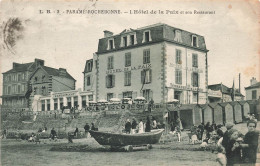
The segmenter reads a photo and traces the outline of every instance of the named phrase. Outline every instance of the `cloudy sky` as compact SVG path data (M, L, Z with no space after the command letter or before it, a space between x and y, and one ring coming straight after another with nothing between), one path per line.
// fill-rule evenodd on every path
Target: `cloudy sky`
M197 1L177 0L152 0L134 1L127 0L123 1L117 0L113 1L109 0L76 0L72 1L68 0L52 2L36 1L23 1L14 0L10 2L3 0L0 7L0 24L1 32L0 37L1 41L0 54L0 72L2 73L11 69L13 62L22 63L32 62L35 58L44 59L47 66L58 68L66 68L71 75L77 80L76 88L83 88L83 72L86 59L92 58L93 53L97 51L98 43L98 39L103 37L103 31L107 30L111 31L115 34L119 33L125 29L133 28L133 29L157 23L164 23L185 30L199 34L205 37L209 60L209 84L222 83L231 87L234 79L238 89L238 74L241 73L241 81L242 92L244 95L244 87L249 86L251 77L256 77L259 81L259 59L260 33L259 28L260 8L259 1L229 1L223 0L219 1L213 0L208 1L204 0ZM6 35L4 31L6 24L10 18L17 18L21 20L22 28L15 29L13 33L13 43L9 44L4 42ZM67 14L67 10L121 10L122 14ZM158 9L165 12L166 10L185 11L215 11L215 14L158 14ZM157 14L130 14L129 10L156 10ZM2 93L2 76L0 82L0 93ZM47 14L45 10L50 10L52 14ZM44 14L39 14L41 9ZM59 10L59 14L53 12Z

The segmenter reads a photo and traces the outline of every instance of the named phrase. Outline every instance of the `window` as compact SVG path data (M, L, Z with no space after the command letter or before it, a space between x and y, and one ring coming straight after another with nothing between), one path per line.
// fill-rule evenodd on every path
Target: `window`
M93 95L88 95L88 101L93 101Z
M42 95L45 95L46 91L46 87L44 86L42 86Z
M85 108L86 106L86 96L82 96L82 107Z
M8 86L8 94L11 94L11 86Z
M131 71L128 71L124 73L125 77L124 78L124 85L126 86L130 86L131 84Z
M130 35L130 45L134 45L135 43L135 35Z
M18 85L17 90L18 88L18 93L21 93L21 85Z
M9 75L8 78L9 81L11 81L11 75Z
M115 85L115 75L107 75L106 78L106 87L109 88L113 88Z
M90 86L91 82L91 77L89 76L87 76L87 86Z
M74 97L74 107L77 108L78 106L78 97Z
M128 92L123 92L123 98L132 98L132 91L126 91Z
M109 101L112 97L113 99L113 93L107 93L107 101Z
M195 93L194 91L193 96L193 103L197 103L198 101L198 93Z
M182 63L181 50L176 49L176 64L180 64L181 66Z
M113 56L109 56L108 59L108 69L113 69Z
M18 81L21 81L22 79L22 78L21 74L18 74Z
M143 52L143 64L151 63L150 62L150 49L145 49Z
M141 73L141 82L142 84L146 84L151 83L152 79L152 70L150 69L144 69L146 70L142 70Z
M196 54L192 54L192 66L194 67L198 67L198 55Z
M182 42L181 33L181 31L179 30L175 30L175 36L174 40L178 42Z
M192 46L197 47L198 47L198 37L194 35L192 35Z
M87 72L91 72L92 70L92 64L93 63L89 62L87 64Z
M181 95L181 91L174 91L174 99L176 99L180 101Z
M45 100L42 100L41 103L42 107L42 111L45 111Z
M36 77L34 77L34 82L37 82L38 78Z
M37 92L37 87L34 87L34 93L36 96Z
M175 83L178 84L182 84L182 71L177 69L175 71Z
M130 53L125 53L125 67L131 66L131 53L129 52Z
M44 82L45 76L44 74L42 77L42 82Z
M107 50L110 50L115 48L114 45L114 39L110 39L109 41L108 39L108 46Z
M146 30L148 31L144 31L143 34L143 38L142 43L148 42L152 41L151 37L150 30Z
M47 103L47 110L50 111L50 100L48 98Z
M67 104L68 108L71 108L72 104L71 103L71 97L67 97Z
M63 98L59 98L60 104L60 109L64 108L63 107Z
M24 92L25 91L25 87L24 83L21 87L21 91Z
M127 47L127 36L123 37L123 46L126 47Z
M152 97L151 90L149 89L145 89L147 90L143 90L143 96L147 101L151 101L150 100Z
M257 99L257 91L256 90L252 90L252 99Z
M58 100L56 99L54 99L54 110L57 110L58 108Z
M199 85L199 77L198 73L192 73L192 77L191 75L192 79L192 82L191 80L192 83L193 88L194 87L198 87Z

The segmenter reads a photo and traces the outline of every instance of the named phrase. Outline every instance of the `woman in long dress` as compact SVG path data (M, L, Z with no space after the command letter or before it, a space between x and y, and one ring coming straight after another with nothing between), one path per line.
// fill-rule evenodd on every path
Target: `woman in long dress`
M138 133L144 133L144 125L141 119L138 125Z

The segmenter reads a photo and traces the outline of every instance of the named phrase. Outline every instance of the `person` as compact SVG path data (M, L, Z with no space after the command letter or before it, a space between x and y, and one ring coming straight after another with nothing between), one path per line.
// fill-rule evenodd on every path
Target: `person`
M239 145L242 148L243 160L244 163L255 165L257 157L257 151L258 143L259 131L256 131L256 129L257 123L253 120L249 120L247 123L248 132L245 135L244 139L244 143Z
M225 124L227 130L225 132L223 135L222 146L226 149L228 145L229 137L228 139L229 133L228 135L229 130L231 130L232 129L234 124L229 122L227 124L226 122L226 126Z
M207 122L205 126L206 134L206 138L209 139L210 139L210 132L212 132L212 128L211 127L210 122Z
M78 128L77 126L74 132L74 136L76 136L76 138L79 132Z
M84 125L85 133L86 137L88 137L88 134L90 127L88 123L86 123L85 127Z
M53 139L54 140L56 136L56 130L55 132L54 128L52 128L51 133L51 139Z
M3 139L6 138L7 133L7 129L4 129L2 136Z
M151 130L151 124L149 116L147 116L147 120L145 126L145 132L150 132Z
M176 126L173 132L169 132L169 133L174 135L176 133L178 137L178 142L182 141L181 140L181 131L179 126Z
M153 129L157 129L157 123L155 118L153 116L152 119L152 127Z
M132 130L131 129L132 134L135 134L136 132L137 123L135 119L133 118L131 126Z
M202 142L203 138L204 128L204 124L202 123L197 127L201 130L198 131L200 131L199 136L199 140L201 140Z
M151 99L148 105L148 111L151 112L152 110L152 109L154 102L152 98Z
M227 164L227 159L225 153L225 148L223 146L219 146L218 148L217 146L217 151L218 151L217 155L217 159L216 160L219 164L221 166L226 166Z
M191 128L191 138L192 144L196 144L194 143L198 141L198 139L197 134L198 136L197 130L197 126L193 125Z
M138 133L144 133L144 125L142 121L142 119L140 119L140 121L138 125Z
M94 123L91 123L91 130L94 131L95 131L95 128Z
M127 121L125 124L125 132L128 134L130 134L131 128L132 127L131 124L130 120L128 118Z
M225 147L227 160L227 165L230 165L241 164L242 159L241 156L241 151L240 153L241 148L239 146L239 142L237 142L238 138L239 138L239 134L238 130L231 128L228 132L228 138L229 138L227 146Z

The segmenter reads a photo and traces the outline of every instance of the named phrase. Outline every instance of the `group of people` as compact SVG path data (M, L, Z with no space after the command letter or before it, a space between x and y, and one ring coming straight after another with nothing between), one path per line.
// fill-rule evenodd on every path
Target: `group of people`
M131 134L140 133L149 132L153 129L157 129L157 122L155 118L153 116L150 120L150 117L148 116L147 115L146 122L143 122L143 121L141 118L138 124L134 117L132 120L132 122L130 122L130 119L127 119L125 125L125 131L127 134Z
M233 124L229 123L226 124L226 130L223 135L224 136L219 139L218 145L217 143L218 149L218 151L217 160L220 165L237 165L241 164L250 165L255 165L257 157L257 153L258 143L259 132L257 131L256 130L257 122L253 120L249 120L247 123L248 132L244 135L239 132L238 130L233 128Z

